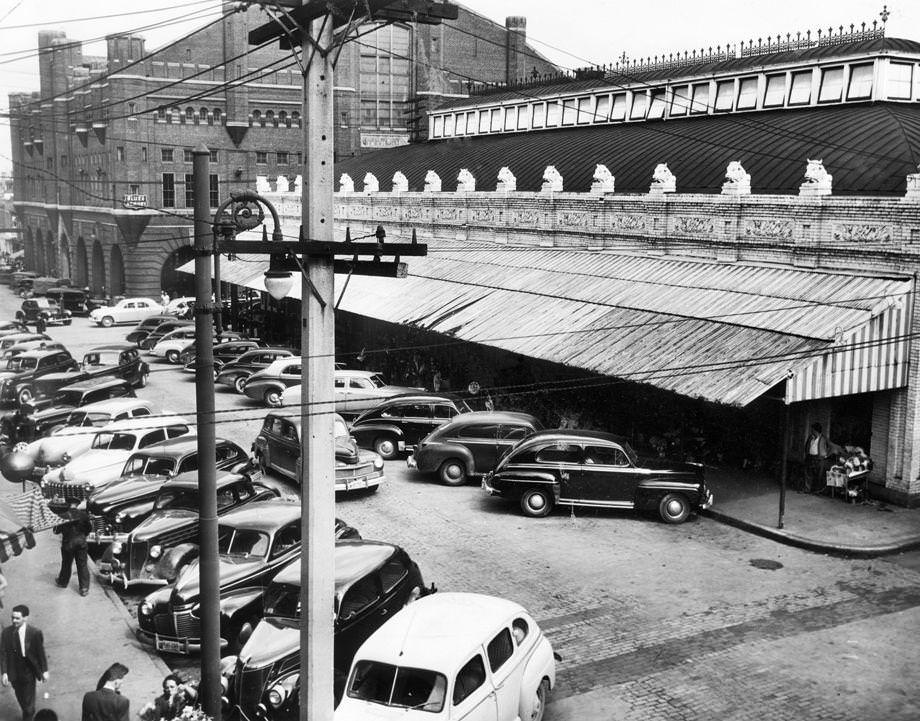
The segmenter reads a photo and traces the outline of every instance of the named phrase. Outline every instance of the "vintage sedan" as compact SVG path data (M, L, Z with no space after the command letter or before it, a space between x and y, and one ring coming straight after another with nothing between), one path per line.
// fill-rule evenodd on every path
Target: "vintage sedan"
M125 539L127 533L134 529L154 510L171 510L173 519L186 512L193 500L197 505L199 498L197 483L198 474L197 437L190 435L163 444L163 450L135 454L126 463L122 477L90 495L86 507L94 530L88 538L89 543L102 544ZM223 479L218 486L219 509L225 512L237 506L241 500L251 500L253 494L242 492L263 476L241 449L230 441L216 439L217 475ZM164 496L160 495L164 488L171 491ZM173 484L171 479L180 479L181 483ZM195 484L191 491L188 484Z
M121 519L107 518L95 531L101 535L113 535L113 541L105 550L98 564L99 572L111 581L127 587L138 584L164 585L175 580L179 571L198 555L200 492L197 472L188 472L164 482L157 493L149 513L129 530L124 526L133 523L126 512ZM222 516L249 504L278 498L278 490L262 485L259 471L248 466L218 472L216 480L218 516Z
M275 348L257 348L246 352L234 360L226 362L219 370L216 378L216 382L230 387L243 394L246 381L253 373L268 367L278 359L293 357L295 353L289 349L273 347Z
M233 511L223 517L218 525L219 583L221 602L221 646L239 648L240 635L246 624L255 625L262 614L262 597L269 583L280 570L301 554L301 532L300 505L282 500L270 500ZM199 585L198 559L188 564L178 575L173 585L153 592L138 607L138 638L143 642L154 645L158 651L180 654L188 654L200 650Z
M60 307L74 315L88 315L90 309L88 305L89 296L85 290L77 288L65 287L49 288L45 294L48 299L55 301Z
M36 324L40 326L60 325L70 325L72 321L72 312L64 309L56 302L46 297L33 297L23 301L20 309L16 314L16 319L25 324ZM39 330L44 330L40 327Z
M162 307L159 302L150 298L140 297L122 298L114 305L95 309L91 311L89 317L91 321L103 327L110 327L117 324L137 323L149 316L162 311Z
M17 320L2 320L0 323L0 337L16 333L28 333L30 330L27 325Z
M500 458L518 441L543 428L536 418L528 414L514 412L478 411L461 415L421 440L414 453L407 460L408 467L424 473L437 474L442 483L452 486L465 484L471 476L483 474L494 469Z
M291 356L278 359L267 367L252 374L244 384L243 392L247 397L261 401L267 406L275 408L281 406L281 393L290 386L300 384L302 377L302 365L300 356Z
M24 452L30 456L35 464L33 478L38 482L53 468L62 466L90 449L97 433L103 428L117 422L129 419L150 416L154 410L150 401L129 397L122 397L93 403L71 410L62 423L61 427L51 431L47 437L36 440L29 444Z
M195 336L195 329L193 321L182 319L173 318L161 323L156 327L143 339L138 342L138 347L149 352L163 339L171 334L176 333L175 337L184 339L186 343L191 341Z
M547 700L556 680L555 655L550 644L531 615L516 602L475 593L440 593L420 599L394 616L358 648L351 666L344 695L335 713L335 721L438 719L474 719L478 721L541 721L544 717Z
M79 367L68 371L45 375L33 384L33 393L38 398L49 398L61 388L81 381L111 377L123 379L135 387L146 387L150 371L148 363L140 359L138 351L133 345L122 342L94 346L85 353Z
M164 308L164 314L182 317L194 306L196 300L194 296L185 296L171 299Z
M353 416L375 407L382 401L394 396L409 393L414 393L425 389L419 388L387 384L378 372L342 369L337 369L334 373L334 389L335 411L343 415ZM301 386L297 384L286 389L282 395L282 405L301 405Z
M214 360L214 374L216 379L219 369L226 363L235 360L247 352L265 346L260 341L242 338L237 333L227 332L218 336L212 347L212 352ZM196 362L197 352L194 342L183 348L180 354L179 363L183 364L183 372L196 373Z
M51 397L42 397L33 401L31 405L35 410L31 416L35 429L36 438L45 436L52 430L64 425L68 417L73 409L113 398L135 397L134 388L125 380L118 378L107 378L103 377L81 381L62 387L55 391ZM40 386L50 376L46 376L35 382ZM39 387L37 391L38 395L43 396L43 389Z
M433 393L416 393L396 396L359 415L351 424L351 434L360 447L373 449L385 459L394 459L398 453L413 449L421 439L459 415L472 411L465 401L448 395Z
M556 429L535 434L516 445L481 482L487 493L518 501L525 516L545 517L555 505L637 510L657 512L665 523L680 523L686 520L693 509L706 509L712 505L713 497L705 484L702 464L639 458L625 438L602 432Z
M47 342L51 341L51 337L44 333L37 333L29 331L18 331L14 333L10 333L0 337L0 350L5 351L13 346L32 341L43 341ZM44 348L40 346L35 350L40 350Z
M66 372L77 369L78 365L69 352L60 350L39 350L25 352L9 360L4 371L0 373L0 404L13 402L23 405L32 401L35 396L34 381L48 374Z
M4 366L6 361L24 352L36 350L67 350L64 344L56 341L48 340L43 338L35 340L23 341L2 349L2 354L0 354L0 361Z
M178 416L156 416L120 421L104 428L95 435L89 450L60 467L49 471L41 478L42 491L52 507L65 505L69 500L84 500L93 492L118 479L127 460L135 451L151 448L174 438L192 433L195 428L185 419Z
M263 616L237 655L223 658L221 664L225 687L224 704L244 718L265 718L274 721L294 721L299 718L300 620L300 597L301 575L299 562L295 561L283 569L269 585L263 600ZM418 598L434 591L426 588L416 563L398 546L376 541L343 541L336 543L334 561L335 577L334 664L336 679L336 699L340 696L344 679L356 650L387 618Z
M174 316L159 313L144 317L126 336L125 341L136 344L143 340L155 328L165 321L173 320Z
M299 413L279 409L266 415L263 426L252 447L253 456L263 468L270 469L300 482L300 453L301 419ZM359 448L349 434L347 426L341 416L335 415L333 420L335 443L335 492L359 491L375 491L384 480L384 462L377 453Z
M195 338L196 331L194 326L177 328L167 333L158 340L150 349L150 354L157 357L161 357L171 364L178 364L182 350Z

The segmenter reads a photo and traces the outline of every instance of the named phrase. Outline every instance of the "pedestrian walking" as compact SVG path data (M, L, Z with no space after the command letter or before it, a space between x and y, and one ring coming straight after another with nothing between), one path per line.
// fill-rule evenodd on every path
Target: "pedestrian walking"
M161 290L161 304L164 308L168 305L170 301L170 297L166 290Z
M810 432L805 443L805 493L819 493L823 491L826 485L826 474L827 468L826 460L830 452L830 444L823 432L822 425L816 422L812 424Z
M35 712L35 686L37 681L46 682L49 677L42 631L29 623L29 608L24 605L15 605L11 613L12 626L5 627L0 635L0 680L4 686L11 686L22 711L22 721L33 721Z
M96 690L88 692L83 696L81 721L129 721L129 700L120 694L123 677L130 671L127 667L120 663L115 662L107 669L99 680Z
M85 509L85 502L72 501L64 517L66 521L54 527L53 532L61 535L61 567L55 583L62 588L68 587L74 563L76 565L80 595L85 596L89 594L90 578L88 566L88 551L87 536L92 530L90 518Z

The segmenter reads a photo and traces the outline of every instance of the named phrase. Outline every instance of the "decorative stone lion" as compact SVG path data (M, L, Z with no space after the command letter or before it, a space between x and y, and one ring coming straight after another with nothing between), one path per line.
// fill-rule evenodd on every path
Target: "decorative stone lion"
M800 186L800 195L827 195L831 194L833 177L827 172L823 165L821 158L816 160L808 159L804 177L804 181Z
M432 170L428 170L424 179L424 192L441 192L442 181L438 174Z
M542 192L561 192L563 189L563 178L556 168L553 166L547 166L543 175Z
M511 171L509 167L505 166L500 169L498 176L498 183L495 191L504 191L508 192L516 190L516 177Z
M595 169L594 174L592 179L591 192L596 193L610 193L614 192L615 184L615 179L613 175L606 165L598 164Z
M722 195L749 195L751 178L749 173L746 172L739 161L731 161L727 167L726 172L726 181L722 187Z
M659 163L654 170L649 192L655 194L676 192L676 176L671 172L666 163Z
M371 173L367 173L363 179L364 192L371 193L375 193L379 192L379 182L375 175Z
M392 179L392 192L408 192L408 181L405 175L400 171L396 171Z
M475 178L468 169L462 168L459 173L457 179L458 184L457 189L458 192L474 192L476 187L476 182Z

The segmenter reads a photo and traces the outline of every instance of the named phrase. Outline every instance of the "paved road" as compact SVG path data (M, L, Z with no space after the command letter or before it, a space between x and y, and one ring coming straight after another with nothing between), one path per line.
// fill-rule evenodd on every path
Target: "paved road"
M611 719L912 719L920 718L920 693L915 682L920 653L916 638L920 623L920 565L909 557L898 562L835 559L794 549L701 518L673 528L648 518L617 512L561 512L539 520L524 519L514 508L486 497L478 487L447 488L408 472L402 460L387 463L388 483L376 494L340 499L336 512L368 537L402 544L419 564L426 579L444 590L471 590L513 598L532 611L561 655L558 684L547 717L552 721L607 721ZM191 415L194 411L194 384L173 367L154 362L150 385L140 394L157 400L164 408ZM217 409L223 411L219 433L247 444L254 437L265 410L230 392L217 390ZM92 329L80 318L72 327L50 331L77 353L94 344L124 337L126 328Z

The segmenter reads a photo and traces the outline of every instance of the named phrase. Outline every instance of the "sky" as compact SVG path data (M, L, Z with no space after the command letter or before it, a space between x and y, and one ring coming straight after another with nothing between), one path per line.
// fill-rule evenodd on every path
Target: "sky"
M565 69L611 62L625 53L629 57L645 57L726 44L790 32L821 29L877 20L884 4L870 0L777 0L755 3L732 0L653 0L649 2L617 2L606 0L464 0L463 5L502 24L507 15L526 16L528 40L534 48ZM8 108L8 93L38 91L37 35L40 30L63 30L69 38L84 41L84 55L105 55L104 42L89 43L113 33L132 32L145 36L148 50L161 46L218 16L219 0L134 0L131 4L118 0L95 0L89 4L60 0L0 0L0 114ZM920 40L920 2L903 0L888 5L887 36ZM10 170L8 120L0 115L0 171Z

